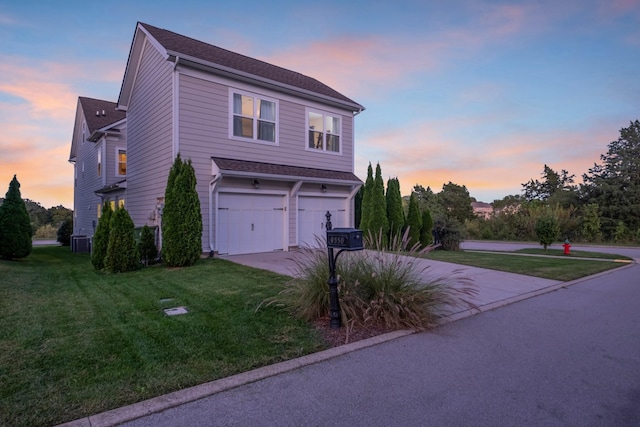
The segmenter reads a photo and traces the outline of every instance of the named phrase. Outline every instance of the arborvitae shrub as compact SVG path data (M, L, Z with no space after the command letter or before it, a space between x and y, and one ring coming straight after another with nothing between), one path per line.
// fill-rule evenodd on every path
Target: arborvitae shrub
M112 273L118 273L136 270L138 268L140 258L134 235L134 224L125 208L117 208L113 213L110 223L111 224L108 243L107 254L104 261L106 270Z
M386 198L387 216L389 228L389 242L392 242L396 236L401 236L403 231L405 221L399 182L398 178L390 178L387 183Z
M202 252L202 218L199 199L196 189L196 180L195 171L190 160L184 163L178 154L170 171L165 196L165 207L163 212L162 233L163 237L162 248L162 259L169 266L191 266L199 259Z
M102 213L97 226L93 237L93 241L91 261L96 270L101 270L105 268L105 259L107 252L109 241L110 227L110 223L113 211L109 202L103 204Z
M432 232L433 228L433 220L430 212L426 207L422 214L422 226L420 236L420 241L422 246L425 247L431 244L433 240Z
M33 232L30 219L24 201L21 197L20 188L20 184L14 174L3 202L0 206L0 258L9 259L18 259L27 257L32 252L32 234Z
M148 225L144 225L141 231L140 237L140 241L138 245L139 252L141 257L141 261L146 265L153 264L158 254L154 234L152 230Z
M409 203L407 219L407 226L409 229L408 234L409 242L408 246L412 246L420 242L420 235L422 227L422 220L417 200L414 193L412 193L409 200Z

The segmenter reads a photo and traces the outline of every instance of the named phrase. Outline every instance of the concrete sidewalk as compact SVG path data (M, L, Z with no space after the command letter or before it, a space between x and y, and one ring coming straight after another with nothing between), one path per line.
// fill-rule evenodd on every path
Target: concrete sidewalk
M100 427L113 426L190 402L227 390L323 361L358 350L414 333L408 330L394 332L345 345L295 359L181 390L162 396L74 421L62 425L69 427ZM443 324L457 320L569 286L597 276L591 276L571 282L563 282L509 273L430 260L418 259L425 281L443 277L466 278L472 280L478 292L473 298L469 298L474 307L450 307L439 323ZM296 259L302 255L298 252L274 252L260 254L225 256L224 259L244 265L292 276L296 273Z

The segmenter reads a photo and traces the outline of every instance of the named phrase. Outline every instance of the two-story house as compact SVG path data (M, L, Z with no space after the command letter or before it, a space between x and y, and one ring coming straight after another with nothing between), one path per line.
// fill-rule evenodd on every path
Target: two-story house
M89 242L93 234L104 203L109 202L113 205L123 206L125 202L127 157L125 112L116 109L116 103L107 101L84 97L79 97L77 105L69 160L74 166L74 222L72 245L74 251L89 251Z
M354 173L354 118L364 107L313 78L150 25L137 23L117 105L119 112L126 112L127 144L126 189L126 207L136 226L161 224L164 196L169 170L178 152L184 160L191 160L195 170L203 220L203 253L236 254L285 250L315 243L315 235L325 235L325 212L331 211L333 227L353 226L353 198L363 182Z

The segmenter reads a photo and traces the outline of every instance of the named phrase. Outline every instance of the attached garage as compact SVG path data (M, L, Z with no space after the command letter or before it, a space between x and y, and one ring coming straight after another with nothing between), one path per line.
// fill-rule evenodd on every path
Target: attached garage
M298 245L301 247L313 247L317 246L317 237L326 238L326 214L328 210L331 214L332 228L345 227L349 227L349 222L347 216L347 208L349 200L345 198L335 197L299 196L298 201Z
M220 192L218 196L217 239L219 254L239 254L269 252L285 249L285 212L286 200L285 195L258 194L226 193Z

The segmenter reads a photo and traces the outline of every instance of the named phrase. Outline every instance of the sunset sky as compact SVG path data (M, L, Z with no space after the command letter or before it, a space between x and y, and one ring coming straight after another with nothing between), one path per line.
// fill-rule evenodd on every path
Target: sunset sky
M640 0L553 0L529 1L435 0L405 1L199 1L31 1L0 0L0 198L15 173L20 181L22 196L49 207L61 204L73 209L73 167L68 162L76 103L79 95L116 102L137 20L315 77L366 107L356 119L356 174L364 181L368 162L380 163L384 178L398 176L404 196L418 183L437 192L449 181L466 186L473 197L488 202L521 192L521 183L540 176L545 163L556 170L565 169L580 178L619 135L619 130L640 117Z

